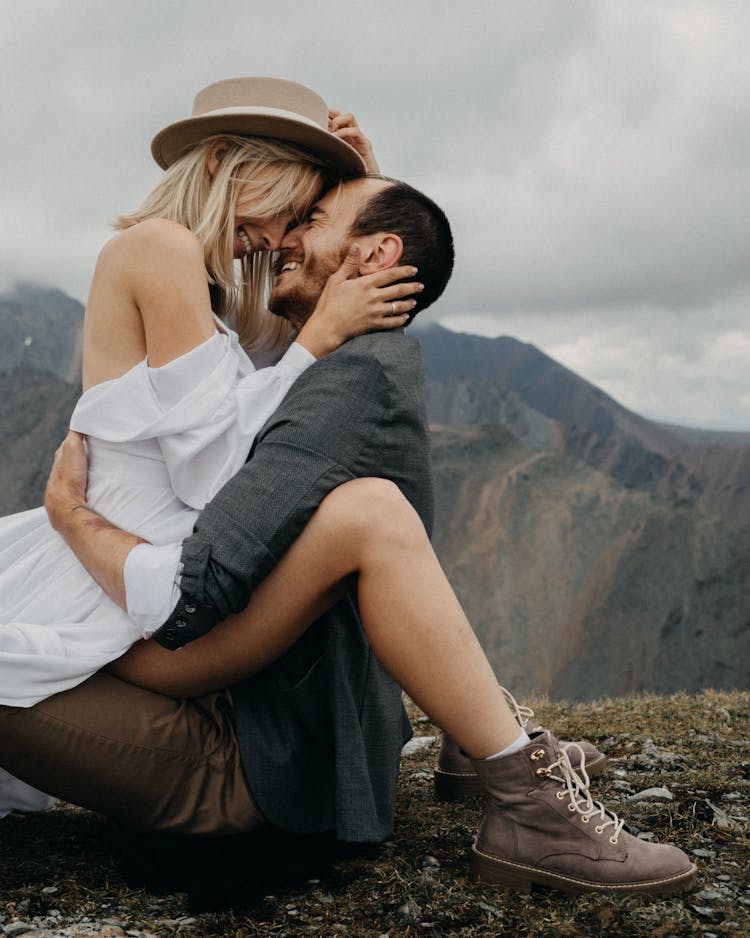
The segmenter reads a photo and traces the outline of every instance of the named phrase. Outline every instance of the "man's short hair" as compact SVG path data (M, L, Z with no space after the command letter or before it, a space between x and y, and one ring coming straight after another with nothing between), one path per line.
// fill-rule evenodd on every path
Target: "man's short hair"
M398 234L404 244L401 264L418 267L417 279L424 284L424 290L413 297L418 301L412 315L429 306L441 295L452 273L454 258L453 238L449 223L444 213L430 198L406 183L378 176L391 183L367 201L352 224L351 233L355 238L383 232Z

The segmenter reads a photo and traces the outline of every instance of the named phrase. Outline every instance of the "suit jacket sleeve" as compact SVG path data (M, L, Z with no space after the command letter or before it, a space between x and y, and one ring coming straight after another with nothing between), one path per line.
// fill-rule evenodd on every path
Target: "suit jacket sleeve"
M244 608L252 591L296 539L323 498L335 487L353 478L378 474L379 455L389 423L389 385L380 363L375 357L353 353L345 347L312 365L295 383L277 411L261 430L247 463L219 492L200 515L192 535L183 544L181 589L203 606L215 609L219 619Z

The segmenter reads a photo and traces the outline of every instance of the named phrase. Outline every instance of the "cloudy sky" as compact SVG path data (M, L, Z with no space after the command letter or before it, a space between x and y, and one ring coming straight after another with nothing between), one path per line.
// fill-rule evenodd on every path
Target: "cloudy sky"
M442 204L453 222L458 260L456 275L431 317L456 330L492 335L509 334L532 343L645 416L699 426L750 431L750 54L750 5L742 0L461 0L367 0L200 2L193 0L3 0L0 66L1 192L0 290L19 278L43 281L84 300L95 258L113 216L135 206L159 176L147 146L157 129L189 114L195 91L214 80L241 74L279 75L309 84L334 106L354 112L373 140L384 171L422 187Z

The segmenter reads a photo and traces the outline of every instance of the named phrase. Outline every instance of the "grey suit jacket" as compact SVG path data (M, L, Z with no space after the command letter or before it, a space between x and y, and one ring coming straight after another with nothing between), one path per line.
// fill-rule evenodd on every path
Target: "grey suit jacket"
M215 608L221 617L245 607L253 590L293 542L325 495L338 485L357 477L377 476L394 481L417 510L429 532L432 520L432 487L424 393L424 370L419 342L399 331L360 336L313 365L298 379L258 437L247 464L202 511L192 536L184 543L182 589L192 602ZM300 832L334 830L339 838L354 841L382 840L392 832L400 748L412 733L401 702L401 691L376 662L362 630L353 596L322 617L285 656L261 674L232 688L240 751L249 788L264 815L276 826Z

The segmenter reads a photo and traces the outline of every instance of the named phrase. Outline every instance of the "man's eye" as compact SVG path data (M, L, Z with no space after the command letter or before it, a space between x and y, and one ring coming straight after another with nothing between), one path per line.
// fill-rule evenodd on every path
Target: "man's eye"
M290 220L285 229L285 233L288 233L293 230L297 228L306 226L308 224L308 220L307 216L299 218L294 218Z

